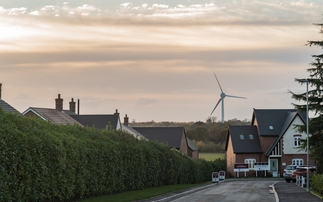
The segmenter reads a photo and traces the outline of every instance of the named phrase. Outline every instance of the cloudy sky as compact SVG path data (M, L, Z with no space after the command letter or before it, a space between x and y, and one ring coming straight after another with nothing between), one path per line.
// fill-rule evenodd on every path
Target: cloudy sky
M65 1L35 0L0 0L0 81L2 85L2 98L22 113L29 107L39 107L54 108L57 94L61 94L66 109L71 98L80 99L80 114L112 114L117 108L122 118L126 113L131 121L168 121L183 122L205 120L210 114L220 97L220 90L213 73L217 75L225 94L247 97L246 99L225 98L225 119L251 119L252 109L283 108L292 108L292 100L288 90L300 93L307 88L296 83L293 79L309 77L306 70L312 60L311 55L323 52L319 48L304 46L308 40L322 40L319 30L313 23L322 23L323 15L323 0L287 0L283 1L263 0L220 0L216 1L202 0L78 0ZM220 105L212 114L220 121L221 117Z

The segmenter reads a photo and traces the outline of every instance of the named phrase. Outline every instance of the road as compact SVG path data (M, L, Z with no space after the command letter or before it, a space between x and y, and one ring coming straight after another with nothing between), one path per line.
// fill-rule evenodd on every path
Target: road
M178 198L171 201L178 202L208 202L219 201L224 202L241 201L245 202L249 201L249 202L253 201L257 202L261 201L262 202L275 202L275 198L274 194L270 194L269 190L271 190L268 185L271 185L275 182L271 181L233 181L229 182L221 183L214 186L210 186L209 188Z

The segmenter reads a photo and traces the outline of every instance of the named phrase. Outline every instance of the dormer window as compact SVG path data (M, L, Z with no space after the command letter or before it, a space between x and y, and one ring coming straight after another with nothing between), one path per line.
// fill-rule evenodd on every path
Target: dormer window
M254 136L251 134L249 134L249 139L252 140L254 139Z
M244 135L242 134L240 134L240 140L244 140Z
M274 128L271 124L269 127L269 130L273 130Z

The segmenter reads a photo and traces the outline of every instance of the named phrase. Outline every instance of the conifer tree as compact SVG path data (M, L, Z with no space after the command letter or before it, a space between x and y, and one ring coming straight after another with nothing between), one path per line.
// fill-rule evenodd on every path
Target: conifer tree
M309 136L310 153L311 157L315 160L321 169L323 166L323 68L323 53L312 55L314 61L310 63L311 68L307 69L308 74L309 72L309 77L307 78L296 79L294 80L302 85L306 83L306 79L307 79L309 87L308 98L308 103L309 111L314 112L314 117L309 117L309 130L310 138ZM307 91L305 89L305 92L300 94L296 94L290 91L293 99L304 102L306 104L293 104L296 108L302 112L306 112ZM311 46L315 46L319 47L323 49L323 41L308 41L307 45L311 47ZM320 27L320 34L323 34L323 24L314 24ZM300 127L300 131L306 132L306 126L302 126L304 127ZM306 148L306 140L303 145L303 147Z

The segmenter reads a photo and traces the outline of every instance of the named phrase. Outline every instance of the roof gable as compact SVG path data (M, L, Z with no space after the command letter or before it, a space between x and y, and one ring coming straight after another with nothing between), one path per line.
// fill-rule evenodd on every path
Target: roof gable
M100 129L105 129L110 126L113 128L111 129L118 129L118 124L120 124L119 120L119 116L115 114L110 115L104 114L100 115L70 115L71 117L82 124L82 125L90 127L95 126L95 128Z
M21 113L9 104L0 98L0 106L4 112L9 112L21 114Z
M252 121L253 125L256 122L258 126L258 131L260 136L276 136L278 137L285 126L286 124L286 120L291 117L290 114L293 113L297 113L297 109L254 109Z
M271 145L268 150L267 150L265 155L268 157L271 153L277 144L285 134L288 129L292 126L292 124L296 118L297 117L299 117L304 124L306 125L306 123L303 117L300 113L296 111L297 112L293 112L288 115L285 122L282 130L280 134L279 133L279 137L275 139L275 140Z
M198 151L199 150L197 146L188 138L187 139L187 143L189 148L193 151Z
M260 142L258 133L257 126L248 126L242 125L244 126L229 126L226 145L226 151L227 149L229 138L230 135L231 137L232 145L234 154L235 153L263 153L263 151Z
M131 127L127 125L123 124L122 127L122 131L124 131L130 134L139 139L140 139L149 140L137 131L135 130Z
M159 143L163 143L168 144L168 148L173 148L180 149L181 142L183 134L184 135L185 135L185 131L183 127L133 127L133 129L137 131L142 135L151 141L156 141Z
M54 124L71 125L77 124L82 126L81 124L67 114L59 110L55 109L44 108L40 108L30 107L24 113L23 111L23 115L25 115L29 112L31 112L38 116L44 120L47 120Z

